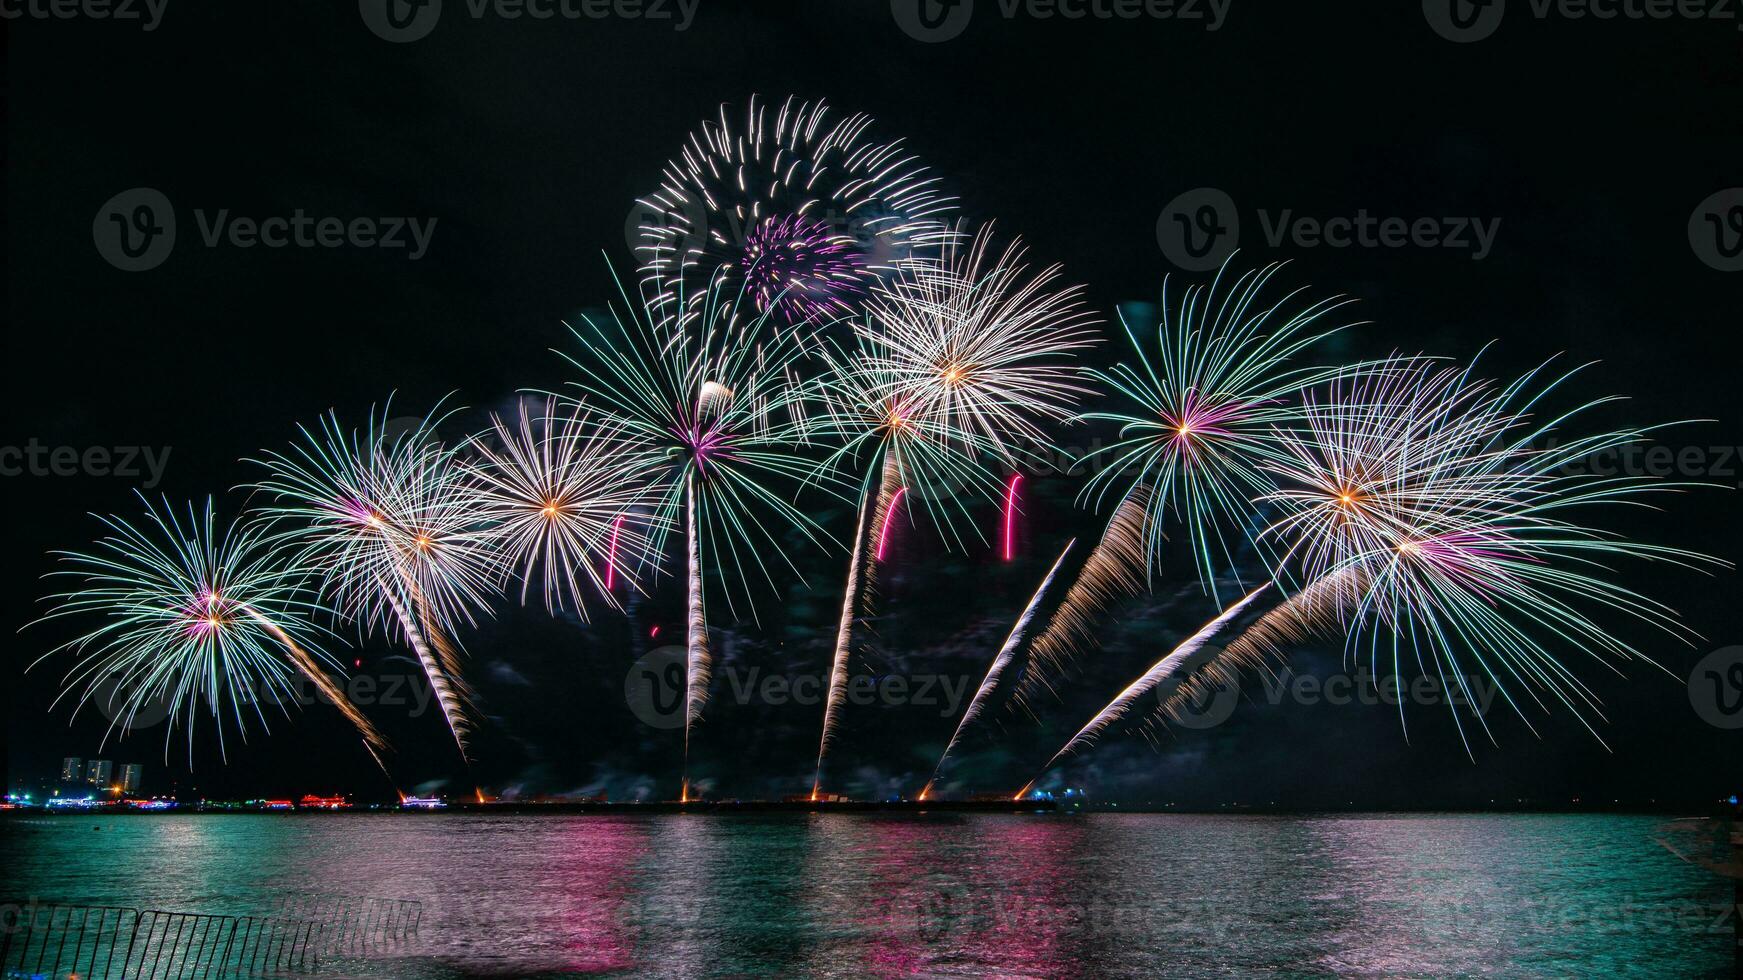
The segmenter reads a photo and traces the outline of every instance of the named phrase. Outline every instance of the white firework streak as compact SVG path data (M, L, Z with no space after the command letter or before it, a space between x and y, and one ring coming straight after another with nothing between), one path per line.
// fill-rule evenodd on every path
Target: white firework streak
M841 613L833 655L811 798L816 799L821 790L824 762L837 728L849 681L850 661L855 644L855 628L864 594L873 587L873 556L869 544L889 518L898 487L893 457L887 458L875 491L864 496L859 507Z
M1082 651L1095 641L1095 623L1113 602L1136 595L1146 585L1146 532L1151 494L1149 487L1141 484L1133 488L1112 514L1101 538L1078 573L1060 606L1054 610L1033 645L1030 666L1017 690L1014 703L1034 715L1033 704L1043 690L1056 695L1061 678Z
M686 771L689 740L706 704L710 656L707 646L704 576L711 565L723 576L727 609L736 616L735 591L749 600L753 574L775 586L766 556L773 554L798 576L775 528L794 528L815 544L826 540L820 526L771 487L787 482L796 490L818 479L817 463L809 457L811 421L802 407L811 390L793 379L796 364L808 353L808 341L794 328L770 328L767 315L741 316L736 299L712 288L706 305L690 312L633 302L619 290L628 312L570 329L584 349L580 356L563 355L583 376L572 383L612 430L662 453L667 461L651 482L651 553L664 554L668 528L682 528L687 592Z
M1039 774L1021 789L1015 798L1020 800L1039 778L1062 758L1094 743L1108 727L1127 716L1138 700L1155 691L1166 683L1180 683L1182 674L1194 668L1194 658L1201 657L1205 647L1251 604L1273 586L1268 582L1249 593L1176 647L1119 694L1053 756Z
M983 712L988 701L1028 635L1028 630L1045 596L1049 590L1060 568L1076 543L1073 538L1065 546L1016 622L1003 645L991 663L986 675L960 720L940 758L931 777L919 796L920 801L927 799L946 762L966 731Z

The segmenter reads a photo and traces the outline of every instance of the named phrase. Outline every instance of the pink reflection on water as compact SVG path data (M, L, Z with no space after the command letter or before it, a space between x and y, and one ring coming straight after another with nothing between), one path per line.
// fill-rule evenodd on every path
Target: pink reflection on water
M941 836L934 822L893 820L862 823L865 838L850 845L866 877L854 915L872 931L859 967L868 975L885 977L925 975L942 966L967 967L997 975L1059 975L1078 960L1069 935L1083 927L1071 890L1073 856L1083 831L1076 822L998 817L973 821L982 845L964 852L959 837Z
M572 860L552 870L562 874L561 890L565 900L564 945L569 954L568 967L579 972L594 973L626 970L635 966L636 937L627 912L636 890L638 866L648 851L646 826L630 821L602 821L582 819L573 822L568 830L576 845L568 853Z

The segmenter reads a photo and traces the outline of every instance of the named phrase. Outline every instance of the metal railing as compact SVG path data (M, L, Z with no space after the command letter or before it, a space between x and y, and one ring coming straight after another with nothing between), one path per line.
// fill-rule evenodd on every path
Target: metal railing
M275 916L238 916L105 906L85 906L34 902L5 904L0 930L0 976L8 980L106 980L215 980L309 972L317 969L323 957L362 958L409 943L416 937L423 909L417 901L328 895L286 895L279 898Z

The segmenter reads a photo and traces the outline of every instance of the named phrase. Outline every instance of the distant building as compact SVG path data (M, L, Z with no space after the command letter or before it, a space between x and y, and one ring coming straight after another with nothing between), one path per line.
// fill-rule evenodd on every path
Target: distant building
M120 782L122 793L128 795L138 795L143 779L143 764L131 763L122 765Z
M78 757L67 757L63 759L63 764L60 774L60 781L64 783L74 783L83 781L82 760Z
M113 762L109 760L92 759L88 762L85 771L85 781L94 786L105 789L112 785L113 771Z

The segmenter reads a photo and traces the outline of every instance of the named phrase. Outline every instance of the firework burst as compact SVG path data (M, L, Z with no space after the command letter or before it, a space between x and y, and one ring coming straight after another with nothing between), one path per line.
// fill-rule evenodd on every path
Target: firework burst
M1569 436L1569 425L1610 398L1592 400L1561 413L1545 411L1546 398L1579 371L1553 376L1541 368L1504 387L1490 384L1461 371L1417 360L1397 360L1359 379L1341 378L1309 406L1309 432L1285 437L1286 456L1270 465L1283 487L1268 497L1285 511L1269 529L1297 553L1310 581L1354 570L1368 586L1354 614L1351 649L1365 645L1372 668L1402 673L1407 663L1467 696L1470 677L1486 677L1530 727L1519 693L1543 710L1560 703L1595 736L1602 705L1557 650L1587 653L1614 669L1609 659L1652 661L1591 616L1602 609L1687 641L1695 638L1670 609L1612 581L1608 563L1633 558L1696 567L1719 563L1691 551L1629 541L1587 523L1586 516L1608 505L1646 504L1646 496L1686 487L1638 475L1600 475L1582 462L1651 438L1651 430L1632 428Z
M939 262L915 266L877 291L869 301L870 327L880 338L874 362L887 390L926 407L942 424L969 435L1013 466L1019 456L1051 445L1040 423L1064 420L1077 398L1086 392L1073 356L1097 343L1096 318L1082 303L1080 287L1061 284L1058 265L1030 273L1021 241L1013 241L995 255L992 246L993 230L987 226L970 238L953 237Z
M933 517L955 533L965 498L954 491L985 486L993 479L979 463L979 455L933 411L930 405L897 386L875 358L878 337L862 332L852 354L824 346L819 352L826 368L813 383L817 408L811 433L834 450L819 463L818 476L844 475L863 466L863 474L855 473L861 487L831 668L812 794L820 793L825 759L838 725L848 682L849 661L857 644L860 618L873 592L889 529L900 503L918 498Z
M461 623L476 625L475 611L486 610L505 575L504 563L473 503L476 494L455 458L455 451L435 438L436 417L426 417L402 433L391 432L386 407L361 431L345 429L333 413L323 417L317 430L302 429L303 439L286 452L268 453L262 463L270 475L256 486L276 501L266 511L290 525L279 541L318 573L341 613L359 622L365 630L401 635L416 653L462 755L467 754L471 693L462 676L461 654L450 634Z
M1161 317L1151 341L1121 319L1138 360L1092 374L1134 407L1125 411L1088 413L1082 418L1118 424L1119 440L1092 455L1104 463L1084 488L1084 498L1099 507L1111 491L1124 500L1128 486L1150 485L1147 562L1153 571L1172 515L1184 529L1204 588L1213 595L1216 576L1234 563L1233 553L1256 533L1254 499L1276 489L1263 464L1281 454L1283 435L1298 428L1301 419L1300 392L1330 377L1329 370L1289 366L1299 353L1345 327L1323 327L1324 320L1348 301L1338 299L1301 303L1299 290L1268 300L1267 287L1282 265L1234 275L1226 264L1210 284L1189 286L1174 307L1165 282Z
M470 509L486 526L506 560L505 567L519 571L522 605L537 578L547 610L568 609L587 621L583 581L615 608L614 586L620 578L633 584L635 571L656 560L643 513L663 461L638 440L624 437L592 417L580 402L561 410L556 398L548 396L541 401L522 398L514 425L493 413L491 429L473 438L470 457L461 462L469 477Z
M637 203L650 213L641 226L637 254L650 304L659 310L672 303L705 302L708 294L723 285L730 296L742 290L758 310L790 323L849 312L877 281L930 252L947 237L946 223L954 202L939 193L936 180L898 143L874 142L867 133L873 121L862 113L835 119L826 103L787 99L777 110L753 97L741 121L733 118L724 104L716 121L705 122L664 170L659 189Z
M653 304L624 303L632 312L571 329L584 350L579 357L563 355L583 376L574 383L612 430L646 445L663 457L648 498L655 518L650 538L654 554L664 553L668 528L682 528L687 594L686 757L691 734L706 704L712 663L705 610L704 573L711 566L725 578L727 605L733 609L735 594L749 600L752 578L775 582L765 555L776 555L797 575L776 533L781 528L794 528L816 545L825 541L819 526L771 487L786 484L796 488L816 478L817 464L807 452L813 423L803 409L807 388L797 380L796 365L808 352L796 330L769 326L767 315L741 316L736 299L716 288L694 316Z
M918 497L959 545L959 517L973 498L1005 499L1007 559L1015 478L1009 491L993 478L984 461L1000 458L1013 463L1021 451L1010 445L1020 439L1033 449L1046 445L1037 420L1062 417L1078 392L1070 356L1094 340L1075 288L1058 287L1056 267L1029 276L1020 244L1013 243L997 259L989 259L990 228L962 249L949 245L940 264L912 267L874 296L855 357L836 359L825 377L819 430L843 442L826 467L869 450L872 464L865 473L812 793L820 792L825 760L845 696L856 622L873 579L870 542L881 537L895 499Z
M308 570L290 563L271 543L270 527L257 521L220 528L210 498L198 512L190 503L184 519L165 502L159 508L146 501L146 520L136 525L116 516L100 518L109 531L90 552L59 552L70 567L53 574L79 578L78 589L49 597L58 604L43 619L101 619L101 624L50 654L70 651L78 659L65 676L61 699L76 693L78 708L94 700L111 717L110 732L128 729L150 705L167 704L170 723L165 748L178 723L186 726L191 760L195 725L202 700L216 723L221 751L226 719L245 737L250 714L266 727L264 704L295 704L297 678L308 681L354 725L378 763L388 744L328 675L340 667L319 645L325 635L310 619L322 612Z

